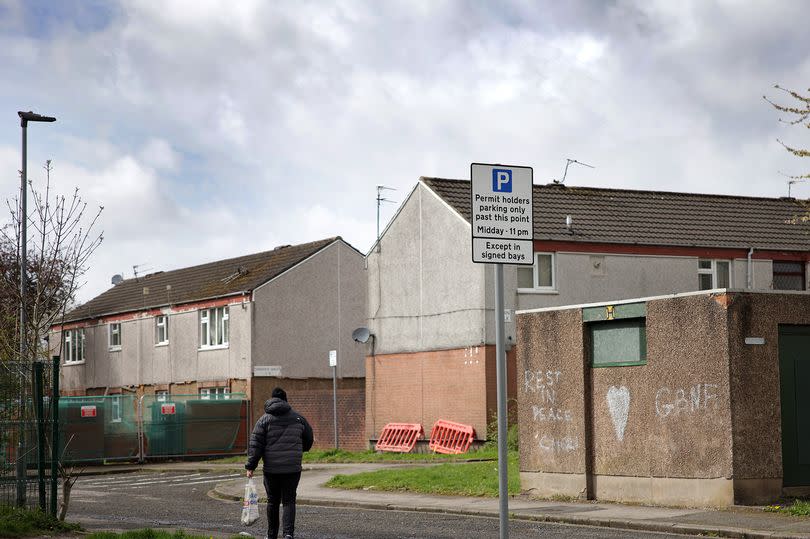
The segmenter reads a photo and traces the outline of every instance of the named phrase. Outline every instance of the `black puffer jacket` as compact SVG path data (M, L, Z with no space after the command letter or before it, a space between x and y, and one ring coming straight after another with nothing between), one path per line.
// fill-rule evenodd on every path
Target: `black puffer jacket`
M255 470L261 457L264 462L263 473L292 473L301 471L302 453L309 450L313 443L313 432L311 427L303 416L294 411L286 401L278 398L273 398L265 402L265 414L257 421L251 436L248 453L248 460L245 466L247 470Z

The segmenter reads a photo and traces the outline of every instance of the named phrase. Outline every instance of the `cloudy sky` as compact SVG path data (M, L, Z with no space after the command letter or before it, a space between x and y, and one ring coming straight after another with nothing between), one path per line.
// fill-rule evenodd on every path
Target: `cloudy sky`
M79 298L85 301L107 288L114 272L132 278L134 264L156 272L340 234L364 253L375 239L375 185L395 187L387 196L401 202L420 176L468 177L470 161L532 165L536 184L560 177L568 156L597 167L570 169L567 185L771 196L787 195L786 173L808 172L808 164L788 155L775 140L810 146L807 129L783 126L761 96L782 97L771 87L776 83L803 90L810 86L810 43L804 2L621 1L509 2L418 0L389 1L141 0L0 0L0 118L0 198L16 196L20 163L19 109L57 116L56 124L32 124L29 129L29 171L34 184L43 180L42 162L53 159L55 188L69 194L76 185L88 203L105 206L100 225L106 239L94 256ZM794 196L810 197L810 185L796 185ZM382 209L383 226L397 208L392 203Z

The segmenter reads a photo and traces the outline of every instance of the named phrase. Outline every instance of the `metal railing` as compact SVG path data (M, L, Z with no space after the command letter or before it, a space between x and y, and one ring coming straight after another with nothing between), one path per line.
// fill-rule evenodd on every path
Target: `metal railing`
M38 508L56 516L58 477L58 405L59 359L56 355L50 364L40 361L34 362L0 361L0 505Z

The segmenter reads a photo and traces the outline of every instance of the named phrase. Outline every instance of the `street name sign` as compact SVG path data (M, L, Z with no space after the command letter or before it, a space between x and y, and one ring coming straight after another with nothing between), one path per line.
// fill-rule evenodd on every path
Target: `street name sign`
M533 199L533 169L530 167L471 163L471 220L473 263L486 263L528 265L533 265L533 215L532 211Z
M280 366L267 366L257 365L253 367L253 375L257 377L281 377L282 367Z

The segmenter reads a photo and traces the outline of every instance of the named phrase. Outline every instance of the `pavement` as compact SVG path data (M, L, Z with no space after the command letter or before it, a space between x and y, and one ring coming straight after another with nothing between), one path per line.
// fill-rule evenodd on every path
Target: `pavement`
M737 506L724 510L658 507L597 502L544 500L519 495L509 498L510 518L537 521L616 528L630 530L715 536L745 539L783 539L810 538L810 518L797 517L765 511L763 507ZM443 513L495 517L499 516L499 502L497 498L428 495L403 492L387 492L371 490L349 490L329 488L322 485L336 474L352 474L384 468L413 466L414 464L319 464L305 465L298 491L297 503L307 505ZM221 472L227 470L243 470L242 465L205 462L179 462L159 464L109 466L86 468L83 475L137 471L200 471ZM218 483L210 493L213 497L230 500L242 500L246 478L237 478ZM260 481L261 468L255 473ZM259 480L260 494L264 490Z

